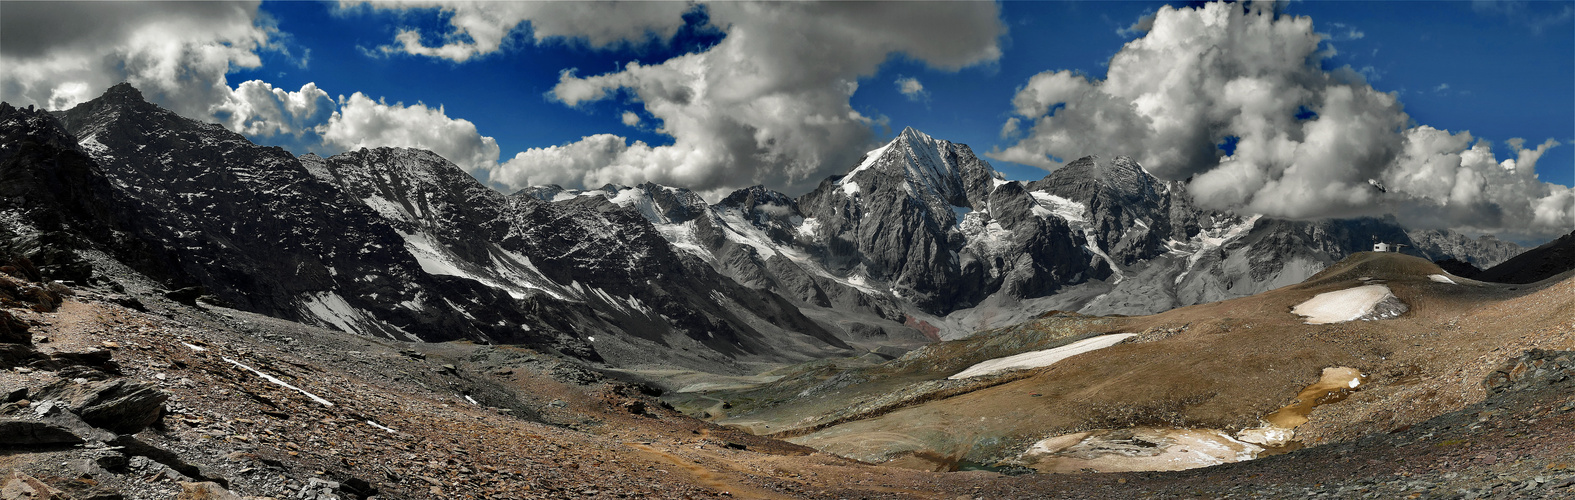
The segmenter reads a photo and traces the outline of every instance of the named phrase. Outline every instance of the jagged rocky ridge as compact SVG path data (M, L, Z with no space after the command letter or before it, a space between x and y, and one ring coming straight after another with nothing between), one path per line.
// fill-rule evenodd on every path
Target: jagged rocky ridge
M0 130L5 131L0 177L27 181L8 185L4 213L8 245L20 254L71 268L81 251L101 251L174 288L202 286L212 301L274 316L399 340L469 340L530 345L586 359L628 366L647 360L659 364L706 367L714 371L741 371L737 361L807 359L851 348L777 295L739 285L695 259L679 257L642 216L599 199L563 204L546 203L526 196L507 197L483 186L455 166L430 152L388 149L352 152L324 160L311 155L298 159L279 148L258 146L219 126L191 121L145 102L135 88L122 84L95 100L53 115L37 110L0 107ZM91 281L91 274L52 273L52 277Z
M1387 220L1285 221L1200 210L1191 205L1183 183L1159 181L1130 159L1084 158L1035 182L1008 181L966 147L907 129L852 169L797 198L757 187L737 191L714 204L685 189L648 184L579 191L544 185L504 196L430 151L385 148L297 158L278 148L257 146L217 125L194 122L145 102L134 88L122 83L95 100L57 114L0 106L0 177L5 180L0 217L8 222L0 238L62 279L91 280L78 250L101 251L173 287L202 286L214 299L238 308L367 335L430 341L457 339L526 344L617 366L685 366L709 371L747 372L751 361L780 362L951 338L1053 309L1132 314L1245 295L1299 281L1378 240L1409 244L1434 259L1455 258L1487 267L1515 253L1515 245L1441 232L1409 232Z
M698 256L746 285L774 290L808 307L868 313L917 327L939 337L954 338L979 329L1014 323L1054 308L1096 314L1147 314L1175 307L1249 295L1301 281L1350 254L1371 249L1374 242L1403 243L1409 252L1433 259L1455 258L1488 266L1518 253L1519 246L1489 237L1473 239L1448 231L1407 231L1391 219L1292 221L1200 209L1192 205L1184 182L1158 180L1130 158L1083 158L1034 182L1007 181L966 146L932 138L909 127L888 144L871 152L850 173L825 180L816 189L796 199L758 186L738 191L710 207L687 190L649 185L578 191L548 185L522 191L539 199L564 201L588 196L604 198L644 214L678 250Z

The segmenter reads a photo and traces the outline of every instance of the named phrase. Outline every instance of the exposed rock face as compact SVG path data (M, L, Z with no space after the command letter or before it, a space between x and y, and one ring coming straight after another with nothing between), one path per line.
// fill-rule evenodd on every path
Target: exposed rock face
M61 380L39 390L33 398L41 402L57 401L88 424L124 434L135 433L153 424L161 415L164 403L170 396L152 384L121 379L105 381L81 383L66 380Z
M889 291L924 310L943 314L961 305L976 302L989 292L979 287L986 269L976 261L964 262L957 254L967 242L959 228L964 213L987 209L997 174L966 146L937 140L908 127L888 145L870 152L859 166L846 175L822 182L816 190L803 196L797 204L807 224L808 247L833 274L888 284Z
M54 279L84 282L91 274L91 269L74 251L88 245L88 239L114 242L131 251L135 245L119 232L127 230L123 214L117 213L117 195L96 163L79 148L76 138L67 132L47 112L16 108L4 102L0 104L0 176L0 265L15 268L25 277L39 282L41 276L25 276L42 272Z
M84 442L81 438L72 433L70 429L60 425L48 422L6 418L0 420L0 446L72 445Z
M1469 237L1463 234L1445 230L1407 230L1406 234L1419 253L1434 260L1444 260L1452 256L1479 269L1486 269L1497 265L1521 253L1524 249L1516 244L1500 240L1491 236Z
M8 311L0 310L0 343L13 344L18 344L26 346L32 344L31 337L29 333L29 326L18 319Z
M1179 185L1167 185L1151 175L1133 160L1122 156L1107 161L1094 156L1073 161L1042 179L1028 184L1029 191L1044 193L1082 204L1090 216L1087 231L1098 245L1118 265L1127 266L1149 259L1169 251L1163 244L1166 239L1186 240L1199 232L1195 213L1185 203L1189 199ZM1179 195L1180 202L1175 204L1174 195Z
M24 415L0 417L0 447L54 446L73 445L96 441L107 442L114 439L114 433L92 427L73 413L54 411L51 415L39 416L30 412Z

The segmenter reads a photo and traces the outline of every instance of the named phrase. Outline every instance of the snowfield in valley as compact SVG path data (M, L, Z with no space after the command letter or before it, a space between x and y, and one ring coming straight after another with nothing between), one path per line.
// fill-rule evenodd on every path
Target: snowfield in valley
M1056 348L1029 352L985 361L974 365L947 378L955 380L1004 372L1011 370L1044 367L1076 355L1112 346L1137 335L1135 334L1110 334L1086 339Z

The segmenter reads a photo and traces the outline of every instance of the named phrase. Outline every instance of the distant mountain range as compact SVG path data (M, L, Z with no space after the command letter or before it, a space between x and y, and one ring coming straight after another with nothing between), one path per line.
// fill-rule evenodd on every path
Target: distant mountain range
M214 303L359 334L405 340L516 343L629 369L675 366L720 373L753 373L755 365L875 351L885 358L932 340L963 337L978 329L1014 323L1054 309L1096 314L1141 314L1251 294L1295 283L1377 241L1406 244L1406 253L1491 267L1520 253L1520 246L1489 237L1469 238L1450 231L1410 231L1387 219L1292 221L1198 209L1192 205L1184 183L1160 181L1129 158L1083 158L1034 182L1009 181L965 146L907 129L848 171L795 198L756 185L711 204L686 189L649 184L581 190L542 185L506 195L485 186L450 162L427 150L369 148L324 158L256 145L218 125L186 119L145 101L136 89L121 83L98 98L61 113L0 105L0 252L27 256L53 278L83 282L109 279L87 261L107 256L172 288L201 287Z

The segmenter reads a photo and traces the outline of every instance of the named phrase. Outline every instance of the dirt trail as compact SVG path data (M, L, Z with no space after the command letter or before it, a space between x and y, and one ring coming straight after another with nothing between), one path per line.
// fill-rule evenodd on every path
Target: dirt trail
M793 497L753 487L737 481L725 475L704 467L691 460L657 449L648 445L635 443L624 443L629 447L639 451L655 460L672 464L687 472L694 480L699 485L727 493L736 498L757 499L792 499Z

